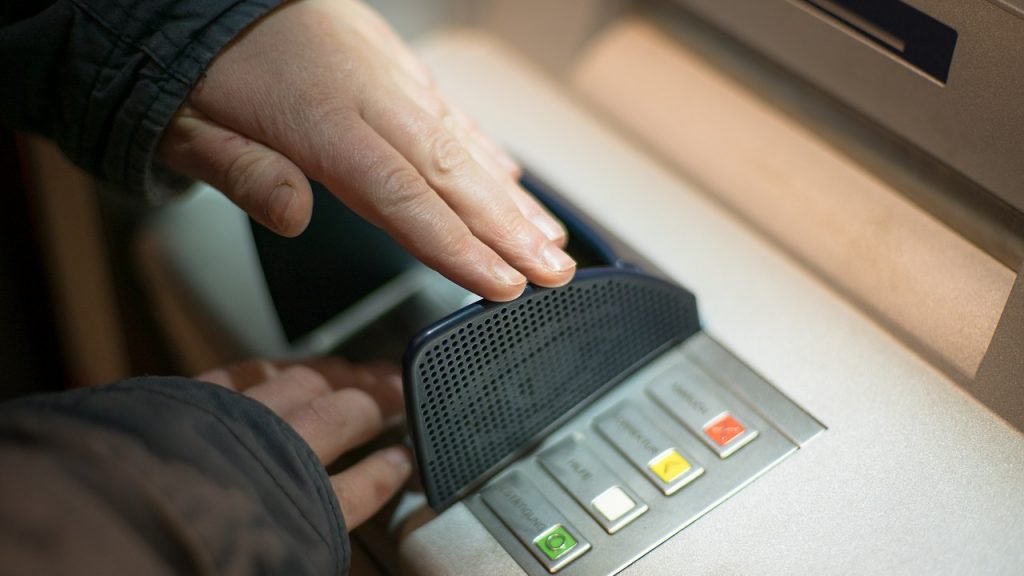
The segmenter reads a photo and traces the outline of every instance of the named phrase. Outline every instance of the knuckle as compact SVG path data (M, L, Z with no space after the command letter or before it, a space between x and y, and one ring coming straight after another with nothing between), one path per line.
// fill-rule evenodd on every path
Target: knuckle
M366 367L360 366L354 369L351 376L352 385L359 389L366 390L371 389L376 380L371 372Z
M537 252L546 241L531 223L530 223L516 211L512 212L506 212L495 216L490 223L490 235L494 238L496 243L510 247L519 247L524 250Z
M243 201L251 197L254 192L255 184L261 179L261 175L267 170L272 162L272 158L256 149L250 142L243 142L241 151L228 161L225 165L222 178L225 186L230 188L229 192L238 199Z
M344 136L352 133L359 121L358 111L352 104L326 96L315 99L317 105L294 111L295 117L286 128L294 134L305 134L309 136L299 141L299 147L305 151L303 155L311 175L317 178L324 178L337 169L338 158L349 154L352 142Z
M344 418L336 406L335 406L327 399L318 398L308 404L308 412L312 419L319 424L332 427L344 422Z
M394 477L390 470L378 470L373 476L371 480L372 486L373 499L377 506L381 505L389 499L394 493L396 489L396 483Z
M468 153L458 140L447 130L439 129L430 137L428 146L431 169L439 176L446 176L458 172L466 166L470 158Z
M360 507L360 499L354 490L345 490L336 492L339 503L347 522L350 522L361 514Z
M287 378L291 385L309 390L312 392L324 392L330 390L330 386L322 374L306 366L299 365L287 368Z
M376 203L385 214L399 213L413 208L423 201L430 190L426 182L418 172L406 166L397 166L386 171L383 176L380 192L381 196Z
M318 397L312 400L308 406L311 417L319 423L334 428L346 427L351 424L350 419L357 418L373 421L379 420L379 410L372 398L362 391L354 389L346 389L336 393Z
M479 246L479 241L472 235L467 233L453 236L449 239L446 248L443 253L448 260L456 262L463 262L472 260L477 253Z
M251 358L228 367L227 370L230 374L235 375L240 378L250 379L256 382L262 382L275 376L278 372L273 363L265 359L255 358Z
M447 105L443 98L438 95L436 91L432 90L423 90L422 87L418 87L413 98L419 106L431 116L438 119L443 119L450 113Z

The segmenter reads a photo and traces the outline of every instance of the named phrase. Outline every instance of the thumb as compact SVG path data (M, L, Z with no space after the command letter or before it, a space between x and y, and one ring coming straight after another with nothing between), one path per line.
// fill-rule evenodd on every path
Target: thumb
M175 116L162 137L158 153L168 167L186 176L204 181L220 191L254 219L276 233L289 237L299 235L308 225L312 211L312 194L309 182L300 169L286 157L272 149L211 121L197 111L186 105Z

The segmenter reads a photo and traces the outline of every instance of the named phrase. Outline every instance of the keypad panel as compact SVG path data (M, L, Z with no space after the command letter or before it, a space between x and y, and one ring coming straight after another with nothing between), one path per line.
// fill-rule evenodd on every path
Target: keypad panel
M509 466L477 494L465 498L465 503L528 574L604 575L617 573L703 515L797 449L825 428L707 337L700 334L652 362L555 431L534 452ZM550 507L550 514L523 531L515 528L517 515L523 515L522 506L509 508L494 504L496 490L507 490L511 484L530 494L534 506Z

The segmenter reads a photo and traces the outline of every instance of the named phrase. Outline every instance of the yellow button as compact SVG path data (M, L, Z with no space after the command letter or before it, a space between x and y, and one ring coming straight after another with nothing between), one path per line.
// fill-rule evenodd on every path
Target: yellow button
M649 464L649 468L665 483L669 483L687 472L691 467L690 463L675 449L670 449Z

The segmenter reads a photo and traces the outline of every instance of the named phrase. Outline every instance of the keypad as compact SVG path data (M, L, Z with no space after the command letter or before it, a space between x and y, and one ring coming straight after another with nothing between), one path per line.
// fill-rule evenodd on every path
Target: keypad
M748 404L685 354L671 351L639 372L561 428L533 454L513 464L466 503L529 574L555 573L590 575L613 574L708 511L797 448L793 440L775 429L765 418L764 411ZM730 374L741 374L748 386L771 386L752 374L734 366ZM800 424L806 428L821 425L808 416ZM790 402L775 391L778 403ZM479 502L484 504L489 513L482 513Z

